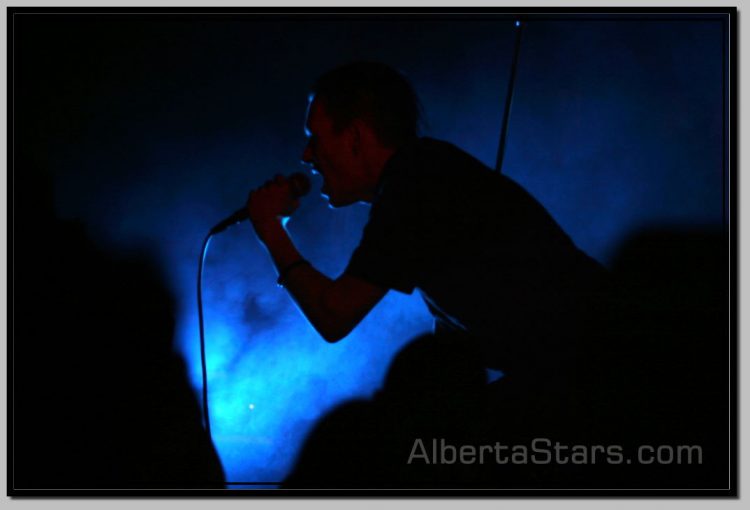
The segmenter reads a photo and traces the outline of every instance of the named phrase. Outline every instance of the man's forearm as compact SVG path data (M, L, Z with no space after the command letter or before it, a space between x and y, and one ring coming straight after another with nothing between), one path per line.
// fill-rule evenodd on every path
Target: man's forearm
M279 273L292 264L302 258L299 252L279 220L275 220L262 225L254 225L258 237L269 253Z
M335 282L308 264L293 266L290 271L284 273L286 269L303 258L286 231L278 220L264 225L256 225L256 231L261 241L265 246L275 265L280 276L284 278L284 286L293 298L303 313L318 332L328 341L336 341L345 335L352 327L347 327L346 320L329 307L328 294Z

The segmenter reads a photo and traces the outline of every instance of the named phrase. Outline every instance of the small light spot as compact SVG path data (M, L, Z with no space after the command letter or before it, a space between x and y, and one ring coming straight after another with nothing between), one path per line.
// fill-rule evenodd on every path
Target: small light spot
M486 374L487 378L487 383L490 384L500 379L505 375L502 371L498 370L489 369L485 369Z
M516 27L518 27L522 24L521 23L520 21L516 21L515 24Z
M251 411L255 409L255 405L253 404L249 404L249 408Z

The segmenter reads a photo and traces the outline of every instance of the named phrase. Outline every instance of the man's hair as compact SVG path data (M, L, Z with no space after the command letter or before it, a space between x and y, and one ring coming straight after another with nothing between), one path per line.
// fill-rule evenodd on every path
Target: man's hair
M321 76L315 83L312 89L312 95L324 105L326 113L330 116L337 131L344 129L355 119L361 119L371 127L382 144L388 147L397 147L417 136L420 108L418 98L413 88L404 76L394 69L384 64L375 62L354 62L334 69Z

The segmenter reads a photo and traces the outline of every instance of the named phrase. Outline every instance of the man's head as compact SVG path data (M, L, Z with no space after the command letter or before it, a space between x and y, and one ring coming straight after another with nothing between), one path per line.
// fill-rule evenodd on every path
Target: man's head
M358 62L337 68L321 76L312 88L305 129L310 139L303 155L303 161L313 166L324 178L323 193L328 196L331 204L337 207L371 199L383 167L395 150L417 136L419 109L417 97L408 81L395 70L383 64L368 62Z

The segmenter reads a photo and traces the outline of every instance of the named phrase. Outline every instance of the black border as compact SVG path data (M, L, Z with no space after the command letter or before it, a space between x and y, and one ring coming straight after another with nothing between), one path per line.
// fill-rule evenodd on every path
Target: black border
M7 7L8 81L7 109L8 149L7 157L8 241L8 371L8 459L8 496L19 498L68 498L91 497L101 498L138 497L242 497L327 498L334 496L345 498L377 497L382 498L424 497L475 498L499 497L572 498L589 497L604 498L738 498L738 382L737 375L739 367L737 338L738 264L739 249L737 242L738 203L737 146L737 7L594 7L553 7L549 8L479 7L412 7L408 8L366 7L231 8L137 7ZM333 14L341 19L412 18L480 18L485 20L489 17L506 18L521 17L527 20L605 20L610 17L620 20L694 21L708 16L722 21L724 28L724 62L729 64L729 84L725 83L724 92L729 85L729 105L724 101L724 130L729 129L729 139L723 138L724 149L723 190L728 188L729 204L722 204L729 217L728 223L730 268L730 364L730 488L725 490L641 489L628 490L576 489L527 490L493 489L357 489L353 490L331 489L281 489L254 491L231 489L136 489L90 490L80 489L22 490L13 488L13 363L14 262L13 239L14 227L13 204L14 120L13 97L14 16L18 14L88 14L96 16L144 16L163 15L179 17L203 17L210 15L235 19L239 15L288 19L330 18ZM730 52L726 56L726 43Z

